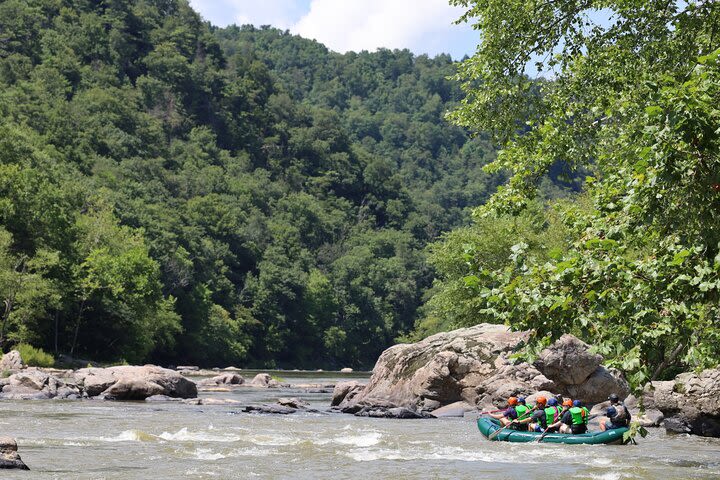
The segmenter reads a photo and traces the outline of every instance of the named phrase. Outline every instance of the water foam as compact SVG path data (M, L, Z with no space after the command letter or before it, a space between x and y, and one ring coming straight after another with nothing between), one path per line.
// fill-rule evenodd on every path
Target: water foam
M340 444L359 447L368 447L379 444L382 434L378 432L369 432L364 434L358 435L353 435L338 437L334 439L335 442Z
M116 436L112 437L98 437L90 438L90 440L93 440L105 442L137 442L154 441L159 440L157 436L138 430L125 430Z
M211 461L226 458L226 455L219 453L213 453L211 449L197 449L193 454L197 459L202 460L207 460Z
M189 432L186 426L174 433L164 432L158 436L160 438L167 441L191 442L195 441L204 442L235 442L241 440L241 438L235 435L224 435L210 434L203 432Z

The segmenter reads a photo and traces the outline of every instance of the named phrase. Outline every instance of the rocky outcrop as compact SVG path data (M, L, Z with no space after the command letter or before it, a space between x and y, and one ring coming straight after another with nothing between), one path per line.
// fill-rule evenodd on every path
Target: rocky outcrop
M527 332L512 332L503 325L483 324L472 327L433 335L418 343L396 345L383 352L376 364L370 381L364 388L348 383L337 384L331 404L343 412L359 414L363 412L404 408L422 414L456 402L462 402L477 407L501 403L509 396L516 395L529 396L539 391L578 398L587 403L593 403L607 399L608 393L616 393L622 397L628 394L628 385L617 371L607 369L601 365L602 357L591 352L587 344L570 335L565 335L544 351L533 365L511 361L508 356L529 337Z
M197 387L193 382L174 371L151 365L144 366L123 366L107 368L87 368L76 371L50 373L44 370L33 368L26 369L0 381L1 388L0 399L26 400L43 399L75 399L91 397L97 397L113 400L140 400L159 395L178 398L192 398L197 396Z
M197 396L197 388L196 384L175 371L152 365L143 366L119 366L102 369L98 368L90 368L78 370L75 374L78 384L82 386L88 396L101 396L106 399L117 400L143 400L150 396L159 395L180 398L192 398Z
M50 399L54 398L59 399L76 399L81 398L83 394L80 388L73 379L59 378L39 369L31 368L10 376L2 381L2 391L0 394L0 399L17 400L35 400Z
M688 433L711 437L720 437L720 368L705 370L699 374L691 373L683 373L676 376L674 380L652 382L651 387L647 389L643 398L646 407L653 408L661 411L665 418L663 424L669 432Z
M24 366L20 353L16 350L13 350L3 355L0 361L0 372L9 371L11 372L21 370Z
M197 385L204 386L229 385L242 385L245 381L243 377L235 373L224 373L208 379L201 380Z
M8 437L0 437L0 469L11 469L30 470L20 457L17 451L18 449L16 441L12 438Z

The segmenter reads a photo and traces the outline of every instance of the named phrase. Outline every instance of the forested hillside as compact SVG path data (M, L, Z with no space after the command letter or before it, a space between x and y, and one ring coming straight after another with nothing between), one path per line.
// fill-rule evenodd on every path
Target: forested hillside
M7 0L0 3L0 295L5 303L0 325L2 349L22 341L56 353L112 361L257 365L293 367L372 366L379 352L412 328L433 276L424 261L424 246L444 231L466 222L466 208L484 202L501 178L480 171L495 155L483 135L471 140L463 129L446 123L443 114L463 96L448 76L455 72L451 58L416 56L405 50L336 54L319 44L269 28L212 28L182 0Z

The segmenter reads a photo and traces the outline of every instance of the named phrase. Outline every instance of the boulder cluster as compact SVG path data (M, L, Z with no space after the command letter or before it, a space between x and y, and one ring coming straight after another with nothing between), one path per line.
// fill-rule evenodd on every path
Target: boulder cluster
M336 385L332 405L344 412L363 415L368 413L401 408L423 415L450 405L464 404L468 410L488 408L501 404L510 396L525 396L531 399L537 393L568 396L589 403L604 401L610 392L625 397L629 392L629 387L619 371L603 367L601 356L591 352L589 346L572 335L565 335L541 353L537 361L532 364L515 362L509 357L527 340L528 332L512 332L505 325L481 324L473 327L437 334L417 343L396 345L383 352L375 366L370 382L364 386L354 382L347 382Z
M86 368L78 370L49 370L33 368L25 368L0 379L0 399L25 400L98 398L112 400L143 400L149 397L161 395L173 398L193 398L197 396L197 385L175 371L152 365L144 366L120 366L105 368Z

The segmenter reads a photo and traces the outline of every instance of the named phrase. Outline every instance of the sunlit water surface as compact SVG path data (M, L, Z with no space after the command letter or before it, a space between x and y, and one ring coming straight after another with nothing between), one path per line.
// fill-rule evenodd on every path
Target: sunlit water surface
M21 456L32 472L4 471L0 476L11 479L166 479L187 477L194 479L229 479L233 478L290 479L478 479L692 479L720 478L720 440L685 436L669 436L656 428L636 446L572 446L489 442L481 437L472 419L396 420L359 418L341 414L264 415L239 413L236 406L194 406L172 403L77 401L0 402L0 434L17 437ZM303 391L256 390L243 388L230 392L202 394L219 398L235 398L246 404L273 402L280 396L298 396L310 401L313 407L328 409L330 395ZM288 382L335 382L339 375L282 372Z

